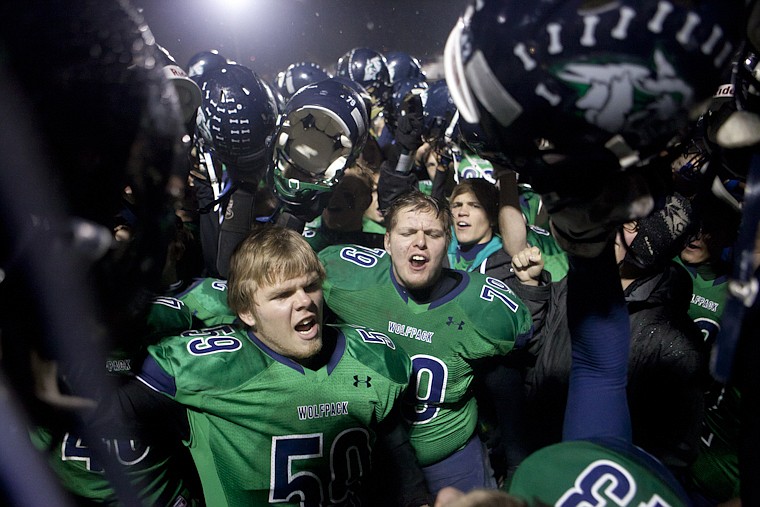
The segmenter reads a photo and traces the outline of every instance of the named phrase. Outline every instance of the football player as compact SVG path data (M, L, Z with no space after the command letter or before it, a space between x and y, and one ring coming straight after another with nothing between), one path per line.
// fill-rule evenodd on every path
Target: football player
M464 490L480 487L496 487L484 448L476 432L478 409L473 390L475 380L484 382L491 397L489 402L507 412L511 401L505 391L500 389L501 359L518 343L531 335L530 313L501 280L479 274L442 268L450 238L453 220L448 205L417 190L397 198L386 214L385 250L365 248L353 245L327 247L319 255L326 268L325 299L330 310L344 323L365 325L387 335L412 358L413 374L408 396L404 399L403 414L410 426L410 438L432 493L452 484Z
M221 325L171 336L148 348L148 356L136 380L126 385L114 399L102 400L94 423L109 421L108 431L119 431L113 421L140 421L144 427L181 436L192 452L208 505L261 505L289 502L339 505L372 504L368 499L373 451L380 446L393 460L393 469L383 471L383 481L390 481L386 494L401 484L400 497L391 499L399 505L426 505L427 492L398 415L397 401L406 389L411 371L410 360L387 335L355 326L324 327L322 319L322 283L325 272L315 253L296 231L275 226L257 228L237 247L230 261L228 304L244 325Z
M625 393L626 368L630 335L629 324L610 243L616 225L652 212L670 170L657 155L686 122L688 107L713 93L741 37L743 2L602 2L554 1L530 6L507 0L474 2L452 32L444 54L447 80L463 120L480 125L487 138L481 155L513 165L520 174L530 177L552 214L552 229L570 256L567 309L571 331L573 362L564 428L564 442L539 451L522 462L509 491L529 501L560 505L575 505L591 503L689 505L688 498L662 466L631 446L631 428Z

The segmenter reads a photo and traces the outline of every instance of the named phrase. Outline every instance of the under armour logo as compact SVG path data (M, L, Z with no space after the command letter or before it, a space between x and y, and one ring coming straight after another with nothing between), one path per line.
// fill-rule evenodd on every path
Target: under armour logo
M354 375L353 378L354 378L354 382L353 383L354 387L358 387L359 384L362 383L368 388L371 387L371 377L367 376L366 379L362 380L359 379L358 375Z
M457 325L458 330L462 330L465 323L464 321L461 321L457 324L454 323L454 321L453 317L449 316L446 325L450 326L453 325Z

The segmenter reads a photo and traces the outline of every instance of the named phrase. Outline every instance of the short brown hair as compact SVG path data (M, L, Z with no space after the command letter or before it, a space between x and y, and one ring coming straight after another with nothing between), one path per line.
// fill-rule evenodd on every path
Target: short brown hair
M260 226L249 234L235 249L231 257L228 279L228 305L235 314L239 314L251 311L254 303L254 296L261 285L275 285L285 280L315 273L319 276L320 283L325 277L325 271L315 252L300 234L293 230L274 225Z
M441 221L445 234L447 245L450 241L452 236L453 218L448 202L444 200L440 200L417 190L413 190L400 196L394 200L385 212L385 222L388 234L394 229L398 221L398 216L400 212L405 210L417 212L424 211L433 212L437 218Z
M499 200L499 195L497 187L492 183L484 178L467 178L459 182L453 189L449 198L450 203L459 195L469 192L474 195L484 210L493 228L498 224Z

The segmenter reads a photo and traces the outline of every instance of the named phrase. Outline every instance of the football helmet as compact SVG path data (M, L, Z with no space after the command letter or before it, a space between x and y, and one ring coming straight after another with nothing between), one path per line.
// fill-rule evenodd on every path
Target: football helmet
M385 58L380 52L367 48L361 47L350 50L339 59L337 65L336 75L346 77L361 84L373 98L374 107L384 108L390 98L391 92L391 83L389 70Z
M157 59L162 67L164 75L175 87L180 103L181 110L186 124L194 120L197 110L201 103L201 92L198 86L176 62L176 61L165 48L157 44Z
M393 91L387 112L386 118L386 125L394 132L397 125L397 119L401 114L405 99L411 94L415 94L421 97L428 89L428 83L422 78L410 78L393 83Z
M370 113L372 109L373 105L373 101L372 97L366 89L359 83L347 77L343 76L336 76L330 79L332 79L345 85L352 89L361 97L364 104L367 112Z
M480 124L492 158L506 155L521 162L520 171L529 173L544 164L547 147L558 154L587 153L593 148L610 151L618 161L616 169L625 168L664 147L667 141L687 123L688 108L711 95L719 81L720 71L728 64L741 36L743 4L742 0L692 2L622 0L618 1L549 0L538 3L509 0L479 0L470 5L449 36L444 53L444 67L450 92L464 121Z
M451 142L459 116L457 112L457 108L450 94L446 81L442 79L430 84L426 92L422 94L423 108L423 129L422 136L423 140L433 145L443 147Z
M197 116L197 136L202 140L203 148L209 150L213 157L225 164L233 181L246 181L257 183L264 174L267 161L265 154L276 124L277 108L271 91L251 69L237 64L224 63L220 68L204 73L201 87L202 95L202 103Z
M361 152L367 139L369 126L367 111L363 100L353 88L335 79L328 79L304 87L294 94L284 107L279 119L273 143L273 162L268 169L268 180L278 198L291 211L311 207L338 182L346 167L352 164Z
M388 68L390 77L390 81L394 84L398 82L410 79L424 80L426 76L423 71L420 61L416 58L407 53L400 51L393 51L384 53Z
M284 104L290 99L294 93L304 86L332 77L328 73L317 64L312 62L300 62L289 65L286 69L278 74L275 80L275 89L281 104Z
M196 82L200 87L204 73L217 69L228 63L227 58L223 56L216 50L205 50L197 53L190 58L186 66L188 76Z

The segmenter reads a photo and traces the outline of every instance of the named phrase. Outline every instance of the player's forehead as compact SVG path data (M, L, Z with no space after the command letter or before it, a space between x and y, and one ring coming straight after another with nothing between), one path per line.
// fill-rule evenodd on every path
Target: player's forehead
M451 200L452 204L459 203L470 203L479 204L479 201L476 195L471 190L467 190L461 192L455 196Z
M442 217L437 214L435 210L427 208L417 209L410 207L400 209L397 215L395 224L392 230L405 230L412 229L416 230L420 229L427 230L436 229L443 230L444 228Z
M273 293L288 290L293 290L310 286L316 284L321 283L321 278L318 272L311 270L306 270L290 273L282 271L272 273L260 281L258 285L258 291L262 293Z

